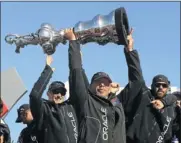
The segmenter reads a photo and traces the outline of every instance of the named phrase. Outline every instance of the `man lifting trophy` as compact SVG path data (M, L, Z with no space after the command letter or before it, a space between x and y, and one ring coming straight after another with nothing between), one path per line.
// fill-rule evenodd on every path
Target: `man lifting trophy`
M126 38L129 32L129 25L127 15L125 9L122 7L111 12L107 15L99 15L95 16L92 20L88 21L82 22L81 21L76 24L75 25L73 29L77 39L79 40L81 44L85 44L91 42L95 42L99 44L100 45L104 45L111 42L120 45L127 45L128 43L127 39ZM43 49L44 53L49 55L53 54L56 50L56 47L59 43L66 44L66 39L64 36L64 30L62 29L58 31L57 31L49 24L42 24L40 29L35 33L29 34L31 35L20 36L16 34L10 34L5 37L6 42L10 44L15 44L16 46L16 53L20 53L20 48L24 48L24 46L29 45L40 45Z

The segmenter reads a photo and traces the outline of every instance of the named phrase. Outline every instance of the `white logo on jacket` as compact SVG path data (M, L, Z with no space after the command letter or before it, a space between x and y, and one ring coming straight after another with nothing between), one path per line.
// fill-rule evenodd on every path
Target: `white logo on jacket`
M31 136L31 140L34 142L38 143L37 138L36 140L36 136Z
M107 109L102 107L101 106L101 110L103 114L102 117L103 123L102 121L103 126L102 131L103 132L102 136L103 140L108 140L108 126L107 113Z
M161 132L161 134L158 138L157 142L155 143L162 143L164 139L164 137L168 130L170 123L172 119L171 118L167 116L166 121L168 121L164 124L163 128L163 132Z
M76 140L76 143L78 138L78 133L75 119L72 112L69 112L67 113L68 115L71 119L71 123L73 127L74 135L74 136Z

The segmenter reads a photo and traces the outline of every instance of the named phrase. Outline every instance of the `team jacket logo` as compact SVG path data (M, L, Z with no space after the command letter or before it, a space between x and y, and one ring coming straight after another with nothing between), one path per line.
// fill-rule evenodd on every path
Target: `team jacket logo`
M72 112L69 112L67 113L68 115L71 119L71 123L73 127L74 135L76 142L77 142L78 137L78 133L75 119Z
M163 128L163 132L161 132L161 134L158 138L157 142L155 143L162 143L164 139L164 137L167 132L170 125L170 123L172 119L171 118L167 116L166 121L168 121L164 124Z
M108 126L107 113L107 109L102 107L101 106L101 110L103 114L102 117L102 119L103 123L102 121L103 126L102 131L103 132L102 136L103 140L108 140Z
M31 140L34 142L38 143L37 138L36 140L36 136L31 136Z

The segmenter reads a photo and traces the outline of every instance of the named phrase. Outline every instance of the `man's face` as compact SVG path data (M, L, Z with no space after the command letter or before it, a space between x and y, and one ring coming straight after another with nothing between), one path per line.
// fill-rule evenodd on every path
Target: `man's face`
M64 102L64 95L62 94L62 90L52 90L54 91L49 91L48 93L48 97L50 101L53 101L57 104L61 104L60 103Z
M22 120L23 124L29 124L33 119L33 117L31 113L30 108L29 110L23 111L20 112L20 116Z
M101 78L97 80L92 83L93 88L97 89L96 90L96 95L100 96L105 97L107 98L110 92L110 81L106 78Z
M154 86L154 90L157 97L159 98L163 98L166 94L168 90L169 85L164 82L158 82L153 85Z

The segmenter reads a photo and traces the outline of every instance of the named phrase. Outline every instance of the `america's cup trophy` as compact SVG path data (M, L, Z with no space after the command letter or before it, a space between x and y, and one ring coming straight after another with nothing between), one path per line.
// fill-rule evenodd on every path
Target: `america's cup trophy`
M111 12L107 15L99 15L95 16L92 20L83 22L78 22L74 27L74 32L77 38L78 39L79 39L81 44L85 44L89 42L95 42L101 45L104 45L110 42L113 43L120 45L128 45L127 36L129 33L129 25L128 18L126 12L126 10L122 7Z
M104 45L110 42L113 43L120 45L128 45L127 36L129 32L129 25L126 10L122 7L111 12L107 15L98 15L96 16L91 20L83 22L78 22L73 28L75 34L77 38L80 42L81 44L85 44L91 42L95 42L101 45ZM66 39L64 35L64 29L62 29L58 31L56 30L49 24L43 23L45 24L42 24L40 29L35 33L34 33L27 35L21 36L17 34L8 34L5 38L6 42L10 44L15 44L16 48L15 52L20 54L20 48L24 48L24 46L29 45L40 45L43 49L44 53L48 54L49 55L53 54L56 50L56 47L59 43L66 44Z
M29 45L40 45L43 49L44 53L48 55L52 55L56 50L56 47L59 43L66 44L66 39L64 37L64 30L62 29L58 31L53 28L52 25L51 25L47 23L43 23L40 29L38 29L36 33L34 33L27 35L21 36L17 34L9 34L5 37L5 41L10 44L14 44L13 43L16 45L16 49L15 51L16 53L20 53L20 48L24 48L24 46Z

